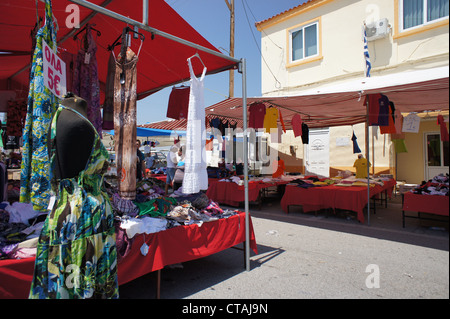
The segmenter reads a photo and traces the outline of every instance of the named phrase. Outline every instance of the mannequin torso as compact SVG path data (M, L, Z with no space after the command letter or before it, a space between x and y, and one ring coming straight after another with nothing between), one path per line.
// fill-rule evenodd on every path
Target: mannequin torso
M87 120L86 109L87 105L86 101L75 96L64 99L61 104L82 114L85 118L69 109L63 109L58 117L56 125L56 135L55 171L54 173L57 179L73 178L77 176L81 171L85 169L91 153L95 136L95 131L91 123Z

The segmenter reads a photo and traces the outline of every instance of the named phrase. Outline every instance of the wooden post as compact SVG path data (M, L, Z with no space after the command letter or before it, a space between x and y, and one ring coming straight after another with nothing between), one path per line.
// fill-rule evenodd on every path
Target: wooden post
M234 57L235 27L235 4L234 0L229 0L231 1L225 0L226 3L230 11L230 49L229 53L231 57ZM229 73L229 98L234 97L234 70L230 68Z

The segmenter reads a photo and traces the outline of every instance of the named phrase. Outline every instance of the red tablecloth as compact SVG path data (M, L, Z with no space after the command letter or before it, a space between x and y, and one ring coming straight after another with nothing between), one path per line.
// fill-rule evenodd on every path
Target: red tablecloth
M403 206L402 210L406 211L421 212L434 214L438 215L449 216L449 196L431 195L421 195L408 192L404 194Z
M203 223L201 227L197 225L181 226L152 234L135 236L131 252L118 264L118 272L119 286L153 271L161 269L167 265L183 262L208 256L236 245L245 241L245 213L240 213L225 219L221 219L211 222ZM0 299L11 298L28 298L31 283L34 269L35 258L29 258L18 260L0 260ZM257 247L252 223L250 217L250 247L257 254ZM143 256L140 252L140 248L144 241L150 246L147 256Z
M364 223L364 217L363 210L367 203L367 187L363 186L339 186L333 185L316 187L304 188L292 185L287 185L284 195L281 201L281 207L287 214L289 205L302 205L304 212L315 211L321 209L328 208L348 210L356 212L358 221ZM375 184L370 190L370 197L377 195L386 190L390 197L396 182L391 180L384 183L384 186Z
M167 178L167 175L163 174L151 174L150 178L151 176L151 178L155 178L161 181L166 182Z
M208 189L206 194L209 198L218 203L236 207L240 205L240 203L245 202L245 185L239 185L234 182L228 182L209 179L209 184ZM249 202L257 202L259 199L260 190L266 188L279 185L287 184L289 182L283 182L283 181L271 183L267 183L260 181L249 181L248 193L249 195Z

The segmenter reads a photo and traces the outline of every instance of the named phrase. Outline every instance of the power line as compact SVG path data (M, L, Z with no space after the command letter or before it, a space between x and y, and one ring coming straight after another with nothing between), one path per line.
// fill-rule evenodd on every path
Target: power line
M276 87L281 87L281 83L276 77L270 68L264 57L256 39L255 35L254 35L252 27L250 23L245 4L247 4L248 7L251 12L250 8L247 3L246 0L241 0L244 11L249 27L250 30L256 46L257 47L261 57L269 71L271 73L275 80L277 84ZM255 21L256 23L256 18Z

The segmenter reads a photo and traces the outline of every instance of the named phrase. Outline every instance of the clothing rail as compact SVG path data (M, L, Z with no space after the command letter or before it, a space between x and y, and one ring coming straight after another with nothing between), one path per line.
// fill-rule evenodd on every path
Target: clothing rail
M250 262L249 258L250 254L250 234L248 192L248 153L247 120L247 98L246 59L237 59L197 44L153 28L144 23L139 22L84 0L68 0L71 2L75 3L92 10L103 14L141 29L196 49L222 58L234 62L238 65L238 70L242 75L242 88L243 110L244 149L244 176L245 198L245 239L246 270L250 272ZM148 22L148 1L144 0L143 7L143 18L144 22Z
M156 29L145 24L129 18L100 6L89 2L85 0L68 0L71 2L75 3L92 10L103 14L118 20L137 27L141 29L174 41L191 47L199 50L237 63L241 63L241 60L233 57L228 56L214 50L207 48L195 43L186 40ZM148 19L148 11L144 13L144 21ZM149 7L144 5L144 9Z

